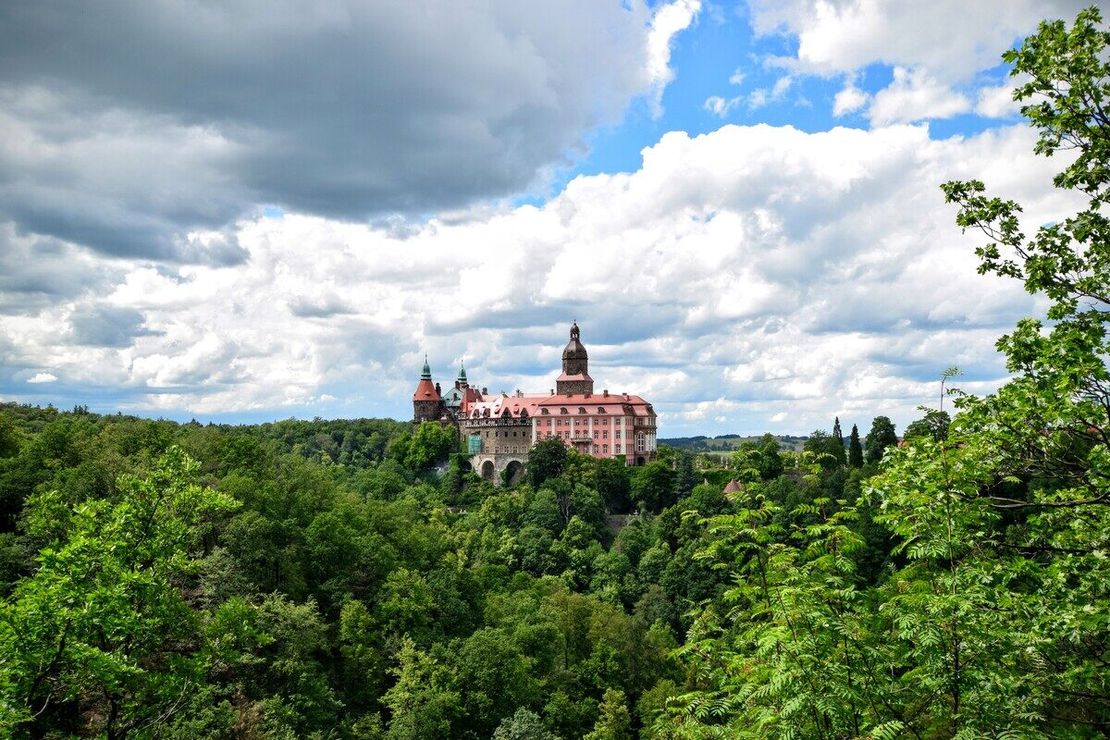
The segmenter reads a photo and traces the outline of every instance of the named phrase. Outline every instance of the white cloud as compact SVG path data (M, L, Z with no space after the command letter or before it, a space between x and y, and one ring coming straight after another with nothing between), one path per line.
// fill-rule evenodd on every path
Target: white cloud
M764 88L759 88L752 91L748 97L748 107L753 110L760 108L768 104L781 101L789 90L793 82L793 78L789 75L785 75L778 78L770 89Z
M933 119L943 119L971 110L972 104L967 98L935 80L923 69L908 70L901 67L895 67L892 82L889 86L876 93L868 114L872 125L883 125Z
M48 372L39 372L28 378L26 382L30 384L35 384L52 383L58 381L58 377Z
M869 102L871 96L856 87L854 83L849 82L835 95L833 114L838 117L857 111Z
M930 2L908 2L900 0L749 0L752 28L759 35L786 34L797 37L797 53L790 57L774 57L768 61L798 74L825 76L851 75L873 64L912 70L927 80L932 97L949 102L949 110L959 95L954 88L972 84L977 73L1000 65L1002 52L1035 29L1042 18L1073 18L1078 10L1089 3L1084 0L980 0L970 3L960 0L934 0ZM911 116L897 115L891 119L885 110L871 117L888 120L918 120L945 107L917 107ZM858 102L858 97L842 91L834 103L837 109L846 112L845 104ZM902 97L900 104L905 103L906 89L891 89L888 96ZM993 116L998 111L987 102L983 115Z
M111 389L107 408L125 408L200 415L252 410L275 415L403 416L426 350L441 383L464 361L473 382L504 390L550 388L570 319L578 319L599 388L642 393L664 413L664 434L766 430L808 432L839 414L845 428L885 412L902 425L935 397L938 373L954 363L966 369L965 389L989 390L1005 372L993 348L995 338L1036 307L1017 283L976 275L976 235L961 235L936 186L948 178L981 177L996 193L1022 201L1029 223L1048 222L1067 210L1070 197L1051 189L1052 162L1032 156L1033 133L1017 126L963 138L933 142L924 126L894 125L870 131L838 128L821 134L762 125L730 126L696 137L673 131L643 152L643 167L632 173L578 177L542 207L528 205L470 212L398 229L295 214L243 220L233 232L250 259L234 266L186 266L171 270L140 263L107 262L96 285L58 295L35 311L0 315L3 357L19 361L0 370L19 379L47 366L60 379L50 390L95 407L96 388ZM131 328L98 345L74 343L73 319L96 312ZM23 393L19 399L58 399Z
M978 99L975 109L976 113L982 116L990 118L1009 118L1018 115L1020 111L1020 104L1013 99L1015 84L1006 84L996 87L983 87L978 90Z
M675 0L659 7L654 13L647 39L647 72L654 89L653 106L653 115L657 117L662 114L662 97L665 87L674 79L674 73L670 66L671 47L674 37L693 23L701 9L701 0Z
M703 102L703 109L719 117L723 118L735 107L740 103L741 97L734 97L727 99L717 96L711 96Z
M795 70L824 75L852 72L875 62L904 67L924 67L933 76L945 83L970 79L977 71L1000 64L999 55L1019 38L1034 30L1041 19L1048 17L1074 18L1075 12L1087 3L1062 0L979 0L970 4L961 0L933 0L929 2L906 2L902 0L750 0L753 29L759 34L786 33L798 36L797 56L779 61Z

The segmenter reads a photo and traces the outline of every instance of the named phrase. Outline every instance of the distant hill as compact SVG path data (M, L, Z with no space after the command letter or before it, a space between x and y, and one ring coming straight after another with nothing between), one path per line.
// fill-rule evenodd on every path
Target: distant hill
M727 434L714 437L709 437L702 435L687 437L663 438L658 439L659 444L695 452L730 452L739 449L740 445L747 441L758 441L763 435L752 435L746 436L734 434ZM808 437L788 435L774 435L783 450L801 450Z

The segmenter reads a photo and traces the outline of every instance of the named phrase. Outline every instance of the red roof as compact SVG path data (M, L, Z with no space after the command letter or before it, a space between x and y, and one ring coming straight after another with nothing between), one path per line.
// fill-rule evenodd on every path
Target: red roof
M413 395L413 401L437 401L441 400L441 396L436 390L434 383L429 379L421 379Z
M639 396L619 394L602 395L598 394L585 394L513 395L501 394L478 402L468 404L465 408L466 416L473 418L475 410L482 417L488 409L489 417L500 417L507 409L514 418L526 411L529 416L544 415L560 415L565 407L567 416L601 416L624 415L649 416L655 414L650 404Z
M593 379L586 373L574 374L561 373L557 378L557 382L576 381L588 381L592 382Z

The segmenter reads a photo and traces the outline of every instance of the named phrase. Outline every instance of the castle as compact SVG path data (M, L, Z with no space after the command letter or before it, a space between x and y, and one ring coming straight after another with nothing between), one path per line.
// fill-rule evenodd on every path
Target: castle
M581 453L595 457L621 460L627 465L642 465L656 457L656 415L650 403L638 396L626 394L594 393L594 382L588 372L588 354L580 339L580 331L576 323L570 328L570 339L562 354L562 370L548 394L489 394L486 388L477 389L469 384L465 370L461 366L453 387L444 392L438 383L433 382L427 358L413 398L414 422L437 421L456 425L471 457L472 468L485 478L493 480L502 473L514 478L526 463L529 449L541 439L555 438Z

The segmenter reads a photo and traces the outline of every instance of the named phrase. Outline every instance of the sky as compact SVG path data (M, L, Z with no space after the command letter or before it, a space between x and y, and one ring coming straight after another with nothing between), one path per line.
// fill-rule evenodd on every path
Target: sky
M661 437L734 433L804 434L840 419L845 430L887 414L900 429L938 403L941 372L957 365L964 391L988 394L1007 378L994 342L1022 316L1043 314L1044 305L1015 281L977 274L974 250L984 238L959 230L938 186L949 179L981 178L994 193L1020 201L1031 226L1059 219L1076 204L1050 184L1059 162L1032 155L1034 139L1012 100L1013 79L999 57L1050 16L1071 19L1084 3L1055 0L669 0L451 1L297 3L286 0L100 2L17 0L0 5L0 400L189 420L248 423L287 418L412 417L411 397L426 354L436 379L447 386L463 363L471 382L495 392L552 388L571 321L578 321L597 389L640 394L655 405Z

